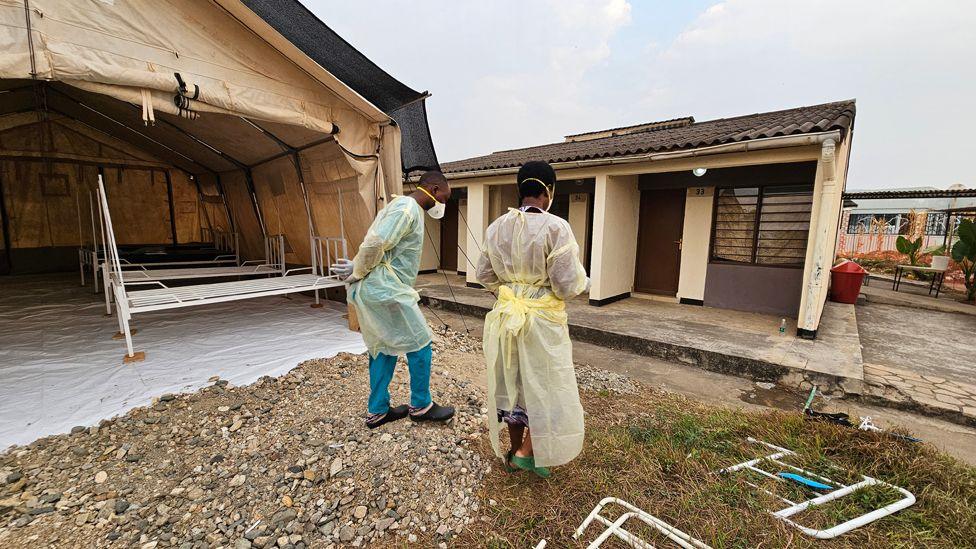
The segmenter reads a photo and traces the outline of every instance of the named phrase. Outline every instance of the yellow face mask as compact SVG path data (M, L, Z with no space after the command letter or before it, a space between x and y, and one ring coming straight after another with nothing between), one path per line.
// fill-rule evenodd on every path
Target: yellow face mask
M523 180L522 179L522 183L529 181L534 181L540 183L544 188L549 197L549 201L546 210L548 212L552 205L554 198L554 185L551 187L544 182L536 178L527 178Z

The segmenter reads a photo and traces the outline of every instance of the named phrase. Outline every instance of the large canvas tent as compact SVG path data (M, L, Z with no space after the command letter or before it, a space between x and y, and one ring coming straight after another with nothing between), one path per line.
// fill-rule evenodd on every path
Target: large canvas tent
M379 69L293 0L278 2L223 0L0 0L0 233L0 272L22 273L66 270L74 266L76 248L98 238L89 201L99 172L103 174L119 244L184 244L200 241L206 229L238 232L242 257L260 257L265 235L284 234L290 263L310 264L311 235L347 237L354 252L374 214L392 192L400 192L403 169L436 168L424 111L424 94L409 89Z

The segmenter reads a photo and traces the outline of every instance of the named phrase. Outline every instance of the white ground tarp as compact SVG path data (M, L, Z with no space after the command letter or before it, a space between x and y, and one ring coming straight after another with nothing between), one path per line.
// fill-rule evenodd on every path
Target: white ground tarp
M342 352L360 353L366 351L360 334L348 330L342 305L326 301L323 309L310 308L311 299L305 296L271 297L145 314L135 320L136 340L147 355L144 362L123 365L124 343L111 337L118 330L116 319L104 316L104 303L87 288L80 288L75 277L59 276L0 278L0 381L0 449L29 442L46 435L65 432L77 425L89 425L146 404L161 394L192 391L204 386L214 374L236 385L249 384L264 375L279 376L310 358L330 357Z

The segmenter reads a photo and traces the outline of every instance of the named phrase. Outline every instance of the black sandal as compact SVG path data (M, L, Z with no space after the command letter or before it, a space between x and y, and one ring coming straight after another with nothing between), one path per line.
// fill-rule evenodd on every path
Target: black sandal
M406 417L409 413L409 407L406 405L401 405L390 409L385 415L379 419L372 422L366 421L366 426L370 429L374 429L383 425Z
M429 409L425 412L421 414L410 414L410 419L415 422L433 421L438 422L446 422L455 416L455 410L453 407L441 406L435 403L432 403Z

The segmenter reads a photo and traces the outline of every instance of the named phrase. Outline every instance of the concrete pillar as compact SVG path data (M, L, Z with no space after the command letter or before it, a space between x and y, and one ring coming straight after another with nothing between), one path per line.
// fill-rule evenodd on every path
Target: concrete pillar
M468 231L464 219L459 218L457 230L458 230L457 240L459 249L457 265L460 274L465 274L469 271L473 270L476 266L468 264L468 257L473 261L477 258L467 255L467 235ZM467 199L458 200L458 207L467 219Z
M570 195L569 214L569 222L579 247L580 260L585 262L587 255L587 237L590 222L589 217L590 196L586 193L577 193Z
M803 288L797 322L798 335L809 338L815 338L828 291L829 270L833 264L838 225L842 203L841 195L843 184L843 177L846 171L846 152L842 152L840 170L836 161L835 144L834 140L827 140L823 144L816 172L811 220L804 274Z
M486 184L475 183L468 185L466 216L470 230L466 236L466 252L471 261L476 265L481 255L481 251L484 247L484 233L489 223L489 188ZM477 283L476 276L476 268L469 266L466 273L466 282L471 283Z
M715 187L694 187L687 190L682 236L682 243L677 296L682 302L699 304L703 302L709 255Z
M425 231L420 268L421 272L437 270L441 266L439 261L440 247L440 238L441 222L432 218L428 215L424 214Z
M590 294L590 304L601 305L630 296L633 286L635 272L640 196L637 184L637 176L612 176L600 174L596 177L595 190L591 271L592 284Z

